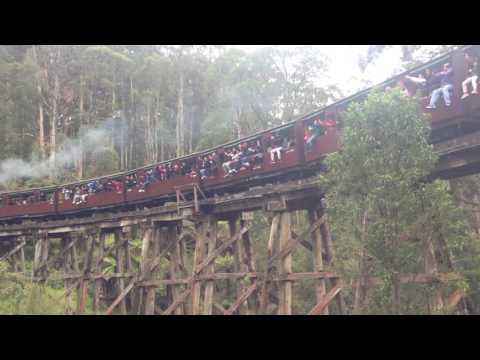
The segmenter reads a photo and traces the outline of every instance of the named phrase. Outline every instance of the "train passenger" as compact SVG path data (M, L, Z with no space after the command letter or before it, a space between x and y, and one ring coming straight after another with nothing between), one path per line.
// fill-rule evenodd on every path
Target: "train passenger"
M210 166L210 176L216 176L218 168L217 166L217 162L218 156L216 152L213 152L213 153L209 155L208 161Z
M150 185L158 181L154 174L153 169L148 169L150 170L146 171L140 188L139 191L140 192L145 192L145 189Z
M250 159L249 155L247 151L248 150L245 146L244 149L246 150L240 151L239 155L240 163L240 168L247 169L251 167L250 163L249 159Z
M224 153L227 159L227 161L223 163L223 168L226 174L225 177L233 175L237 173L238 171L234 166L239 161L240 157L240 152L235 148L233 148L231 152L226 152Z
M272 133L270 138L271 142L271 144L270 155L272 164L275 164L276 162L281 160L281 153L283 149L283 140L279 135L278 133Z
M103 185L106 192L113 192L115 190L114 187L112 180L108 179L110 180L104 180L104 185Z
M83 187L76 187L72 203L74 205L79 205L83 203L86 203L88 195L88 194Z
M87 184L89 193L94 193L98 192L98 181L94 181L96 180L92 181Z
M407 84L411 84L415 86L416 89L415 94L418 89L425 89L425 88L427 85L427 80L422 73L420 73L416 76L411 76L409 75L405 76L405 84L408 86Z
M127 191L130 192L132 191L135 186L136 188L137 183L136 178L136 174L131 174L133 175L127 175L125 178L125 182L127 187Z
M430 109L435 109L440 96L443 96L444 102L447 107L451 106L451 98L450 91L453 91L454 74L452 66L448 63L445 63L443 69L443 71L433 75L436 78L440 78L440 87L434 90L431 95L430 104L425 108Z
M169 164L168 162L166 166L167 172L167 179L171 179L172 178L173 170L174 172L173 167L173 166L171 162L169 162Z
M261 150L261 146L259 142L256 143L251 145L248 149L248 153L250 157L250 162L253 169L257 169L258 168L262 165L264 156L263 152Z
M216 164L217 154L213 152L205 158L205 164L204 162L205 169L204 173L205 177L212 177L216 176L217 170L217 162Z
M230 166L231 160L232 162L233 151L231 152L225 151L223 154L225 159L224 160L222 164L223 169L226 174L225 176L226 178L229 174L231 170Z
M198 176L198 174L195 168L193 166L190 171L187 175L189 177L193 179L197 178Z
M404 79L407 86L409 84L415 86L416 88L414 92L410 95L414 95L420 90L422 96L426 97L430 95L434 80L433 75L431 69L427 69L423 72L419 73L415 76L411 75L406 75Z
M180 174L180 172L181 168L179 163L176 163L172 165L172 176L174 177Z
M202 180L207 178L207 177L211 176L211 164L208 156L202 156L204 157L199 157L199 170L200 176Z
M478 95L478 82L480 74L480 67L479 60L477 56L470 56L467 54L465 54L468 65L468 77L462 82L462 86L463 94L461 98L463 99L467 97L471 94L474 95ZM468 85L472 86L472 91L470 94L468 90Z
M164 164L159 164L157 167L157 171L159 180L161 181L165 181L167 178L167 170Z
M306 150L310 152L312 148L316 142L317 138L324 134L324 130L322 126L321 127L320 120L316 119L312 125L308 127L308 128L310 135L306 141Z
M116 179L112 181L113 186L116 193L121 194L122 192L122 182L120 180Z
M67 188L63 188L62 191L62 193L64 200L70 200L70 198L73 192L71 189Z

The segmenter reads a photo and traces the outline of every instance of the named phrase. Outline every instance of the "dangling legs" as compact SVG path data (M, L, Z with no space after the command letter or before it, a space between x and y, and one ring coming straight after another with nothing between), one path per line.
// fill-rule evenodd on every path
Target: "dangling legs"
M445 104L447 107L451 106L450 90L451 91L453 87L452 85L446 85L442 87L442 91Z

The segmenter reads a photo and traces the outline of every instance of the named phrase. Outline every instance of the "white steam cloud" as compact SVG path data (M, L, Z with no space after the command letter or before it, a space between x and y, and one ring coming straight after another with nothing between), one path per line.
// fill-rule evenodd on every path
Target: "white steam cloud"
M99 128L92 128L82 129L78 139L67 139L56 152L54 161L52 158L38 161L27 161L17 158L13 158L5 160L0 163L0 184L10 181L25 178L40 178L48 176L55 176L69 167L73 167L85 151L91 152L104 148L114 120L121 122L121 119L107 119Z

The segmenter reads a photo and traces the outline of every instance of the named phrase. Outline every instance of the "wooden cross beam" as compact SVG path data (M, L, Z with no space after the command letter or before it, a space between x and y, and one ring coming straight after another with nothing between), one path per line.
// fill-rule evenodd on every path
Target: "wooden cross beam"
M258 284L257 282L254 282L251 286L247 288L235 302L224 314L227 315L231 315L236 311L238 307L246 301L249 297L251 295L257 290Z
M262 287L261 292L261 297L260 312L265 313L267 305L267 284L269 281L269 274L272 267L276 260L280 258L283 258L291 252L297 245L318 228L325 222L325 216L320 216L315 222L310 225L308 229L299 236L294 238L295 239L290 238L285 247L281 251L274 255L269 258L263 277ZM277 219L275 216L273 222Z
M309 315L320 315L326 307L335 297L340 292L342 288L340 285L337 285L331 289L322 299L308 314Z
M287 255L292 251L293 251L296 246L314 231L325 222L325 218L326 217L322 216L315 221L308 229L299 236L295 238L291 238L284 248L279 252L269 259L268 263L268 267L271 267L277 259L283 258Z
M105 314L107 315L111 315L112 312L115 308L128 294L133 288L135 284L136 280L136 278L133 278L130 282L129 284L120 294L114 301L107 310Z
M187 297L192 291L194 282L196 281L200 272L204 269L220 255L224 252L233 244L237 241L241 239L243 235L248 231L248 227L244 226L241 230L230 239L222 244L220 247L215 250L201 263L196 267L194 271L192 276L188 280L188 284L187 289L183 293L179 295L179 298L166 309L163 314L168 315L172 313L179 305L185 301Z
M450 296L447 308L447 311L450 312L454 310L461 300L465 295L463 291L460 289L456 289L452 295Z
M159 255L152 259L147 261L146 265L150 270L150 272L154 272L159 265L162 258L166 256L167 254L172 248L175 245L179 242L179 237L176 237L175 241L169 243Z
M274 279L269 279L268 282L297 281L315 279L336 279L340 276L333 272L303 272L301 273L289 273ZM263 279L264 273L258 272L239 272L235 273L220 273L201 275L196 276L196 281L203 281L247 279ZM186 279L174 279L152 280L147 280L139 281L138 286L153 287L159 287L165 285L174 285L189 284L190 277ZM130 277L134 274L110 274L108 275L96 275L95 278L107 278L117 276Z
M4 259L8 258L14 254L18 251L24 246L26 245L26 241L24 239L21 243L16 246L6 254L1 257L0 256L0 261L4 260Z
M214 301L213 306L220 314L224 315L224 314L228 311L221 306L221 305L216 302L215 303Z
M312 251L313 251L313 247L311 243L309 241L302 239L300 240L300 244L306 248L307 250ZM298 237L298 233L297 235L292 229L291 234L292 239L294 239Z
M244 234L248 231L248 227L245 226L236 234L230 239L226 242L223 243L220 247L215 250L201 263L198 266L195 270L195 275L199 274L199 273L219 256L224 252L232 245L236 242L241 239Z
M187 289L183 293L179 295L178 299L169 306L163 313L163 315L169 315L182 303L183 303L191 292L192 290L193 281L189 281L189 285Z
M70 295L73 290L78 287L78 286L82 280L81 277L80 278L76 280L74 284L72 285L63 293L62 297L66 297L66 296Z

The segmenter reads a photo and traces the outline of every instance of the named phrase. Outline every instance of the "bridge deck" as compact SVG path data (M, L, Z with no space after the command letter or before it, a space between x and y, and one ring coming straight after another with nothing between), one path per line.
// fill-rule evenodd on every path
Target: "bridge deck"
M31 232L47 233L51 236L71 232L81 232L92 226L102 229L109 229L141 224L147 222L180 222L184 220L196 220L194 201L187 201L182 203L180 214L176 203L168 203L162 206L112 213L114 212L96 214L86 217L47 221L26 219L21 224L0 226L0 238L24 235ZM229 219L231 213L241 211L246 212L264 209L271 211L278 211L285 210L288 205L289 209L303 208L307 205L312 206L319 202L323 194L317 178L310 178L287 183L273 184L254 188L243 192L211 198L199 201L200 211L204 214L213 214L219 218Z

